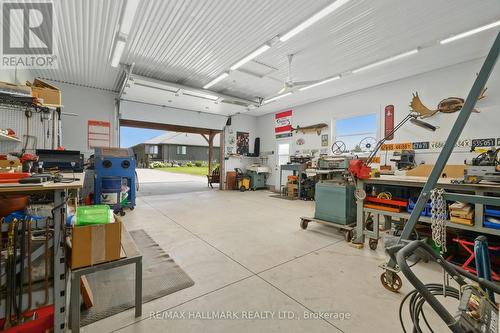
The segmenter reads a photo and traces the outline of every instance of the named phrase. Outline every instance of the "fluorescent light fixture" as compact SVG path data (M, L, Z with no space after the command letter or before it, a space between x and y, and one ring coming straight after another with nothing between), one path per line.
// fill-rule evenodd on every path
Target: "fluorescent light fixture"
M271 102L285 97L292 94L290 93L292 92L289 92L287 93L273 97L269 99L264 100L263 103L264 104L270 103Z
M279 37L280 41L284 42L288 40L297 34L306 29L312 25L326 16L330 14L351 0L337 0L331 4L315 14L282 36Z
M309 85L299 89L301 91L302 91L319 86L339 79L342 78L338 75L339 76L332 77L316 83L311 85Z
M167 86L163 86L148 84L147 83L135 82L134 85L150 88L160 90L169 92L176 93L181 89L179 88Z
M270 46L267 44L265 44L260 47L239 61L230 67L231 70L235 70L251 60L255 58L263 53L269 49L270 49Z
M379 61L368 65L354 70L352 72L353 74L356 73L378 66L394 61L410 56L414 54L418 53L419 49L418 48L413 50L399 54L395 56Z
M185 95L195 97L197 97L207 99L214 101L220 98L219 97L219 96L206 93L199 92L193 91L184 90L182 91L183 95Z
M491 29L495 27L500 26L500 20L490 24L479 27L459 34L446 39L441 40L439 44L445 44L476 34L486 30Z
M111 62L111 66L114 67L118 67L122 54L123 54L126 43L124 40L118 39L117 40L114 49Z
M229 76L230 75L226 72L224 72L213 80L209 82L209 83L204 86L203 85L203 89L207 89L212 86Z
M119 28L120 33L125 34L123 35L128 35L131 29L132 24L139 4L140 0L127 0L120 25L120 30Z

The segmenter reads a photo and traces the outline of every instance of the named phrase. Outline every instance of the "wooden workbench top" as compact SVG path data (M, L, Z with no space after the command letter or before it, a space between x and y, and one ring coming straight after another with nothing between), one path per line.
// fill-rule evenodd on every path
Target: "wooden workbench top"
M382 175L379 177L373 177L362 181L369 184L377 183L405 185L422 185L426 183L429 177L411 176ZM491 189L500 190L500 183L491 182L483 181L477 184L453 184L451 180L458 180L455 178L439 178L437 184L446 187L466 187L471 189L478 188L486 190Z
M67 189L79 189L83 187L84 173L75 173L74 176L77 179L69 183L69 181L73 179L73 173L65 173L63 174L65 182L60 182L54 183L53 181L37 184L24 184L14 183L4 184L0 184L0 193L15 192L30 192L45 191Z

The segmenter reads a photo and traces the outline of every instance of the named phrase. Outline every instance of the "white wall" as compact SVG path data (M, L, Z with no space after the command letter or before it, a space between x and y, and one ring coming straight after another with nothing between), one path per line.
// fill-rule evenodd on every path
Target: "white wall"
M345 118L357 115L375 113L379 115L378 119L379 135L383 125L383 110L386 105L391 104L395 106L395 120L396 124L408 114L412 93L418 91L423 103L431 109L436 108L439 101L447 97L454 96L465 98L468 93L483 62L483 59L471 61L378 86L296 107L293 108L292 126L304 126L320 122L330 123L330 132L333 132L335 119ZM478 103L476 107L481 110L481 114L472 114L462 134L461 139L468 139L494 137L500 137L500 93L500 66L496 66L487 84L488 89L486 98ZM427 131L408 123L396 133L393 143L422 141L444 141L447 137L458 113L450 114L439 113L426 121L440 128L435 132ZM257 135L261 137L261 151L274 151L276 144L274 133L274 114L268 114L257 118ZM440 150L417 151L416 162L434 163ZM466 148L462 148L451 156L449 164L462 164L464 159L475 155ZM297 149L319 149L320 138L313 134L306 138L306 144ZM298 137L295 133L292 142L292 154L297 148L295 142ZM273 185L272 179L267 183Z
M236 138L237 132L249 132L249 150L252 154L254 151L254 143L256 136L257 129L256 131L257 117L240 114L232 116L231 125L225 127L224 132L225 143L226 149L224 153L227 157L228 147L234 154L236 151ZM225 171L232 171L236 168L244 169L251 164L259 161L258 159L245 157L228 157L225 161Z
M62 120L62 143L65 148L69 150L79 150L88 156L92 151L87 148L87 121L91 119L111 122L112 134L112 145L118 146L118 133L115 112L115 99L117 95L113 92L83 87L57 82L50 82L60 89L62 94L63 113L73 113L78 115L74 116L63 115ZM23 84L27 81L31 81L35 78L29 72L24 70L16 72L13 70L2 70L0 73L0 80L19 84ZM25 117L21 114L20 117Z
M52 83L61 89L62 95L63 112L77 114L77 116L63 115L62 120L63 135L62 138L63 146L69 150L79 150L87 156L93 153L93 149L88 149L87 138L87 126L88 120L96 120L110 122L112 134L111 146L119 146L118 141L118 134L119 130L117 121L116 112L115 101L117 94L112 92L56 82Z

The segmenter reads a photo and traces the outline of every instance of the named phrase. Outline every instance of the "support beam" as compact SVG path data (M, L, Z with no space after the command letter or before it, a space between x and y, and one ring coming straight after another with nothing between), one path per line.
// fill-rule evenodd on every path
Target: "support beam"
M132 120L122 119L120 121L120 126L151 129L163 130L167 131L187 133L203 134L206 135L212 133L219 133L222 131L218 130L201 128L185 126L159 123L148 122Z
M210 131L208 139L209 149L209 159L208 163L209 171L209 175L211 175L213 170L213 140L215 136L215 133L211 132L213 131Z
M220 140L219 149L219 170L220 178L219 189L224 191L225 187L224 186L226 178L225 177L226 174L225 169L224 157L225 145L225 133L226 132L222 131L219 136L219 142Z

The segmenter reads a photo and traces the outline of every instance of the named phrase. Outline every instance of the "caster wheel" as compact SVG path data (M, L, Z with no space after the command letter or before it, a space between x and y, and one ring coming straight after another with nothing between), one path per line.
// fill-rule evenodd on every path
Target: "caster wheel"
M350 242L353 238L353 234L352 230L346 230L344 233L344 238L346 242Z
M378 245L378 241L379 240L375 239L370 238L369 241L369 246L371 250L376 250Z
M374 222L371 216L371 215L367 217L366 221L365 228L370 231L373 231L373 226Z
M239 188L240 192L245 192L246 190L247 189L243 186L242 186Z
M121 210L119 213L120 216L125 216L126 212L125 214L125 211Z
M300 223L300 227L304 230L306 230L308 226L308 221L302 219Z
M400 277L396 274L391 272L385 272L381 274L380 279L383 286L388 290L392 292L398 292L399 290L402 286L402 281ZM390 278L392 278L392 281L390 281ZM391 275L390 277L387 275Z

